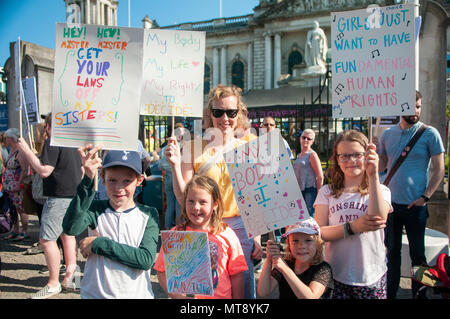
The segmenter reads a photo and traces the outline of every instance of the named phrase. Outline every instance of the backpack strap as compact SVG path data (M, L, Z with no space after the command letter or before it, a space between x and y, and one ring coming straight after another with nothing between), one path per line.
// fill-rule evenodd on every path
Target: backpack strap
M422 124L416 132L402 152L400 156L396 161L390 170L383 184L387 186L395 173L406 158L409 154L415 144L420 137L428 126L424 124Z

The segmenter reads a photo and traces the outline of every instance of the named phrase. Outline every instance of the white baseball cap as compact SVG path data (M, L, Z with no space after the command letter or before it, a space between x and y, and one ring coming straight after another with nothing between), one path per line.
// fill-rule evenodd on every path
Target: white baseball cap
M307 219L292 225L286 227L286 231L283 236L286 237L290 234L299 232L308 234L313 235L318 234L320 237L320 228L314 218L310 218L308 219Z

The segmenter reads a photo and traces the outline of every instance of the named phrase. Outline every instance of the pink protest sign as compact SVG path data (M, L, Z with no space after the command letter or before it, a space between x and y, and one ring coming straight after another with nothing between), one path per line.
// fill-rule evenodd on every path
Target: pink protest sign
M293 224L309 217L309 215L287 152L278 129L277 129L224 154L231 179L235 197L249 238L266 233Z

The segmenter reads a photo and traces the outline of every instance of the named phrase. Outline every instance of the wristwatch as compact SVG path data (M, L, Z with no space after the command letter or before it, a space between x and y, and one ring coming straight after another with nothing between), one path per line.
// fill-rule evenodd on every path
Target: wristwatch
M430 198L424 195L421 195L421 199L422 197L426 203L427 202L431 199Z

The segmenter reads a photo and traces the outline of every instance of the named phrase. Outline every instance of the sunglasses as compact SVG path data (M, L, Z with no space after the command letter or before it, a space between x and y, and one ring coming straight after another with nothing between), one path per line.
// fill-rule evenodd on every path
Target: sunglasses
M362 159L362 158L365 154L365 152L356 152L358 153L348 154L338 154L337 157L340 162L344 163L350 160L350 159L354 160L358 160Z
M265 127L275 127L275 124L273 123L274 124L270 123L263 123L262 126Z
M313 141L313 139L305 136L301 136L301 138L306 140L309 141Z
M227 110L219 109L211 109L211 114L212 112L213 117L218 118L222 117L226 112L228 118L235 118L238 114L239 113L239 109L231 109Z

